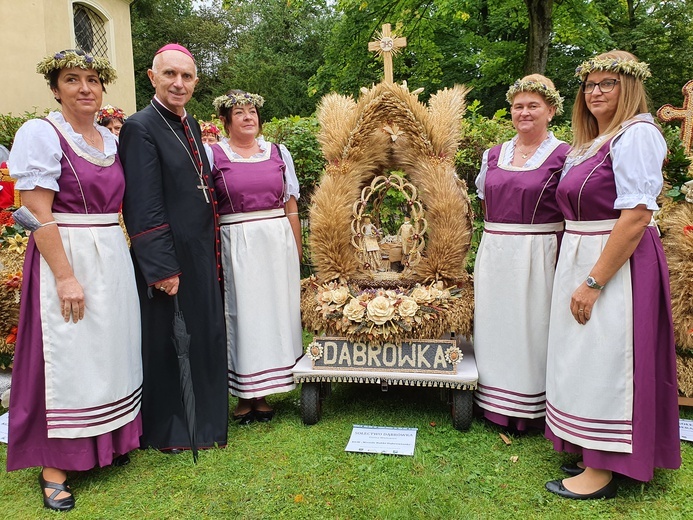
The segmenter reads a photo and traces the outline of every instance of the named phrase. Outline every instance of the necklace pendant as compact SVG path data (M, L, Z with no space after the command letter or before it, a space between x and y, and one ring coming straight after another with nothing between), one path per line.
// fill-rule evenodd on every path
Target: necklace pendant
M203 195L204 194L205 201L208 205L210 202L209 197L207 191L207 187L203 182L201 185L197 186L197 189L202 190Z

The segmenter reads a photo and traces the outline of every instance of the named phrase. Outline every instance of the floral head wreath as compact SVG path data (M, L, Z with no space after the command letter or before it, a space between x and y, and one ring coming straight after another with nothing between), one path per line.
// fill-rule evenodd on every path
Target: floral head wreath
M517 80L508 90L506 95L506 99L511 105L517 93L524 92L534 92L544 97L548 104L556 109L556 114L559 115L563 112L563 99L557 90L537 81L528 80L528 81Z
M116 80L117 75L115 70L106 58L92 56L80 50L66 50L47 56L37 64L36 71L44 76L47 81L50 81L50 73L55 70L78 67L84 70L92 69L96 71L101 81L105 84L109 84Z
M201 133L204 134L210 133L215 135L218 136L221 134L220 129L214 124L210 122L204 122L204 121L200 123L201 131Z
M244 93L233 93L220 96L214 99L213 105L218 112L222 106L223 107L230 108L235 105L242 105L251 104L258 108L262 107L264 103L264 98L257 94L242 92Z
M127 118L127 117L122 109L115 107L111 105L106 105L97 112L96 121L98 124L102 124L105 119L118 119L123 123Z
M590 73L597 71L605 71L634 76L637 79L643 81L651 76L648 64L630 59L612 58L594 58L584 62L577 67L574 75L584 81Z

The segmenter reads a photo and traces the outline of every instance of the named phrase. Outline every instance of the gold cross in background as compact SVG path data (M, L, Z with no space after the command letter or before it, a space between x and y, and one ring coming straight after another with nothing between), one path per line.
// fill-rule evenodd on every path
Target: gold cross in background
M384 81L388 83L393 83L393 74L392 55L397 54L402 48L406 47L407 42L405 37L401 37L391 34L391 24L384 24L380 33L376 35L376 40L369 42L368 50L382 56L384 61Z

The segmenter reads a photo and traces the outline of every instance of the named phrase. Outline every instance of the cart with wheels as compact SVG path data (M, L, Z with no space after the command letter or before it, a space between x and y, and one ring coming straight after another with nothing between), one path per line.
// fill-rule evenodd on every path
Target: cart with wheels
M472 390L476 388L478 377L471 344L463 339L471 337L474 299L471 276L466 272L467 256L473 230L473 214L465 183L457 176L455 164L467 88L459 85L434 93L426 106L418 98L421 90L410 91L405 81L401 85L387 79L369 89L363 88L358 99L331 93L323 98L317 111L321 129L318 137L327 163L319 186L311 197L309 254L316 274L302 282L301 310L304 329L317 332L293 370L294 381L301 384L301 415L307 425L320 421L322 404L334 382L379 384L384 390L391 384L440 388L450 402L454 427L465 431L471 423ZM391 38L388 32L380 41L387 54Z
M464 431L470 427L472 420L473 391L477 385L478 377L471 344L463 340L459 345L460 361L454 365L454 371L425 372L409 370L401 366L392 370L382 370L386 367L353 366L346 368L335 363L331 366L316 362L309 353L303 356L295 366L293 372L294 381L301 386L301 420L307 425L316 424L321 418L323 401L330 395L332 383L356 383L380 385L384 392L390 386L409 386L439 388L450 405L453 428ZM337 345L336 349L354 349L354 345L349 343L345 338L324 338L323 343L323 352L320 359L325 358L324 344L330 342ZM417 343L431 347L431 343L426 341ZM349 357L342 354L342 358Z

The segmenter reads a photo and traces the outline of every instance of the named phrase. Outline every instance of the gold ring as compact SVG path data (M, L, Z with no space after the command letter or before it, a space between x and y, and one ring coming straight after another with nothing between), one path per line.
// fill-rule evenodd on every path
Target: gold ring
M159 289L162 291L166 291L166 290L162 285Z
M580 309L579 308L578 313L584 313L584 309Z

